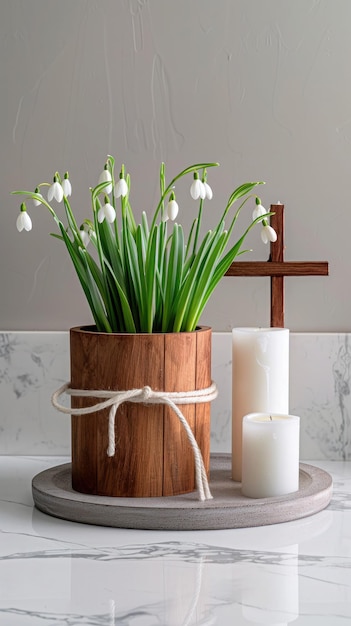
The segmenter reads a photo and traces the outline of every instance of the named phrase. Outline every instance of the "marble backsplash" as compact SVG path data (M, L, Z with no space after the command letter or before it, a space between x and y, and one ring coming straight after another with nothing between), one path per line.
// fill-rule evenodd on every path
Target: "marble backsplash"
M1 332L0 337L0 455L70 455L70 418L57 412L51 405L51 393L69 379L69 335L65 332ZM351 398L350 394L351 376L351 334L333 333L290 333L290 413L301 416L301 460L323 459L336 460L351 460ZM213 333L212 368L213 378L219 388L219 395L212 405L211 451L216 452L231 452L231 333Z

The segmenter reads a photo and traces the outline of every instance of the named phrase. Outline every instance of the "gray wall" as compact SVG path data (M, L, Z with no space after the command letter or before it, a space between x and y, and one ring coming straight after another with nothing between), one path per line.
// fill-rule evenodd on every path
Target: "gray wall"
M205 224L210 229L233 187L247 180L266 180L261 196L266 206L279 200L286 205L286 260L329 260L331 277L289 278L286 282L286 326L295 331L350 331L351 301L349 294L351 210L349 185L351 128L350 36L351 1L343 0L0 0L1 151L0 155L1 231L0 262L0 329L5 330L59 330L90 321L90 314L62 243L48 236L55 226L43 207L30 209L34 227L30 234L18 234L15 225L19 203L9 192L14 189L33 189L38 182L51 181L54 172L69 170L74 190L72 205L81 219L90 214L89 187L95 184L108 152L125 164L132 177L131 200L136 212L155 207L159 164L164 159L170 176L193 162L217 159L222 165L209 177L216 196L207 206ZM236 325L269 325L269 279L224 278L201 320L216 330L227 330ZM248 244L255 249L245 260L268 258L257 229ZM187 226L196 209L184 191L180 219ZM240 230L245 227L252 208L240 221Z

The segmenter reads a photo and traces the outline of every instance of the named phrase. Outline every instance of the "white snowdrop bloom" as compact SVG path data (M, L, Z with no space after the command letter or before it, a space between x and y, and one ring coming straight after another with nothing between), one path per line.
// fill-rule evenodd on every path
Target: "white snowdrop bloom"
M275 230L270 225L266 224L262 227L261 232L261 238L263 242L263 243L267 244L269 242L275 242L277 239L277 235Z
M169 219L173 221L176 219L179 209L179 208L178 204L174 198L173 198L171 199L170 199L167 205L167 215Z
M209 199L210 201L213 197L213 192L211 186L206 182L203 183L205 190L205 198Z
M192 184L190 188L190 193L192 198L196 200L200 198L205 200L206 194L206 190L204 184L199 178L198 174L195 171L194 175L194 179Z
M70 183L68 172L66 172L64 178L62 182L62 186L64 195L67 197L72 195L72 190L71 181Z
M34 206L38 206L43 203L42 202L42 201L38 199L34 199L33 197L33 204ZM38 187L37 187L34 192L38 196L43 200L44 199L41 193L40 192Z
M86 248L90 241L89 231L83 226L82 226L79 231L82 242Z
M126 181L122 176L118 181L115 187L115 191L114 192L115 198L123 197L127 196L128 192L128 186Z
M53 184L49 187L48 194L48 201L51 202L54 198L59 204L62 200L64 194L62 186L59 181L58 183L57 176L55 175Z
M107 202L99 209L98 214L98 219L99 223L102 223L105 218L107 222L112 223L115 221L116 217L116 213L114 207L108 202Z
M108 169L104 169L101 174L98 181L99 184L105 182L110 182L111 184L107 185L104 189L104 193L109 194L111 193L112 189L112 178L110 171Z
M266 215L267 211L266 210L261 204L257 204L254 209L252 215L252 219L255 220L255 219L264 215Z
M20 214L18 216L16 222L16 226L18 231L21 232L22 230L29 231L32 229L32 222L30 217L28 213L27 212L25 203L22 203L21 208Z

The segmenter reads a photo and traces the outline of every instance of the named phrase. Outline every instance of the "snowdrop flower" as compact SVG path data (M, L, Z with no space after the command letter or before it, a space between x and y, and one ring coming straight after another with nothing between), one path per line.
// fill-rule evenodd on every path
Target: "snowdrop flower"
M254 211L253 209L252 218L253 220L257 219L259 217L266 215L267 211L266 210L262 205L259 198L256 198L256 205Z
M205 188L205 197L210 200L211 200L213 196L213 192L212 189L209 184L205 181L204 180L203 184Z
M104 190L105 194L110 194L112 190L112 178L110 171L108 170L108 166L109 165L105 164L105 167L99 178L98 182L99 184L103 182L110 182L111 184L107 185Z
M166 210L167 218L167 219L174 221L178 213L179 209L178 203L176 202L174 193L173 191L170 195Z
M192 198L196 200L199 198L204 199L205 199L206 195L206 189L204 183L199 179L199 175L196 171L194 174L194 179L190 189L190 193Z
M274 229L269 225L268 224L266 220L263 221L263 226L261 230L261 238L263 242L263 243L267 244L269 242L275 242L277 239L277 235Z
M30 216L28 215L25 203L21 203L20 213L17 218L16 223L17 230L20 232L24 229L24 230L29 231L32 229L32 222Z
M53 184L49 187L48 194L48 201L51 202L53 198L55 198L57 202L61 202L64 194L62 186L59 181L59 178L57 174L55 174Z
M108 198L105 199L105 204L99 209L98 214L98 222L101 223L106 219L107 222L112 223L115 221L116 217L116 213L114 207L108 202Z
M82 224L80 228L79 232L82 242L85 248L89 244L90 240L90 229L87 224Z
M43 203L38 199L33 199L33 204L34 206L38 206ZM37 186L34 192L36 194L42 198L43 200L43 197L38 187Z
M64 176L64 180L62 182L62 186L64 195L67 197L71 195L72 195L72 188L71 183L69 179L69 175L67 171Z
M115 187L115 191L114 192L115 198L123 197L127 196L128 192L128 186L126 181L123 177L121 173L120 177Z

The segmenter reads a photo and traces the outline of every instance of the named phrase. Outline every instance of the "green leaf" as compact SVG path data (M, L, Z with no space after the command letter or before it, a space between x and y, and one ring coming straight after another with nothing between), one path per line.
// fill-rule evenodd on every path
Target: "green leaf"
M72 260L74 266L93 315L98 330L108 332L112 332L112 330L102 306L100 298L98 295L87 266L82 261L77 250L75 249L62 224L61 230L62 236Z
M152 332L153 328L153 323L155 311L155 294L156 272L156 268L158 261L159 237L159 228L155 225L149 239L149 245L147 251L145 271L146 287L147 296L146 307L147 326L144 330L147 332Z
M114 287L117 291L120 299L120 304L122 312L123 320L126 332L133 333L137 332L133 316L132 309L126 294L116 277L111 266L107 260L105 260L106 271L108 270L107 278L109 282L112 281Z
M136 243L130 231L128 229L127 234L127 244L126 248L127 258L130 276L130 286L133 290L134 297L136 305L135 313L138 313L138 327L139 325L139 316L142 309L144 303L143 298L142 282L139 265L138 254ZM135 322L137 321L135 318Z
M191 301L186 318L184 319L182 327L183 330L191 331L195 329L199 317L199 313L202 309L202 302L211 283L216 263L222 253L226 238L226 233L222 232L218 232L216 237L213 239L211 247L207 254L196 281L196 287L193 292Z
M185 279L182 283L177 299L175 319L173 328L173 332L180 332L183 325L183 321L194 291L196 287L196 280L200 272L212 239L213 239L214 235L211 231L208 231L205 236L194 259Z
M257 185L261 185L266 183L262 181L257 181L259 182L252 182L244 183L234 190L229 199L227 204L231 206L232 204L242 197L248 195Z
M176 224L174 224L167 266L167 271L165 271L166 281L163 301L162 330L164 332L168 332L172 327L175 315L175 303L177 299L181 283L185 252L184 251L184 237L182 227Z

